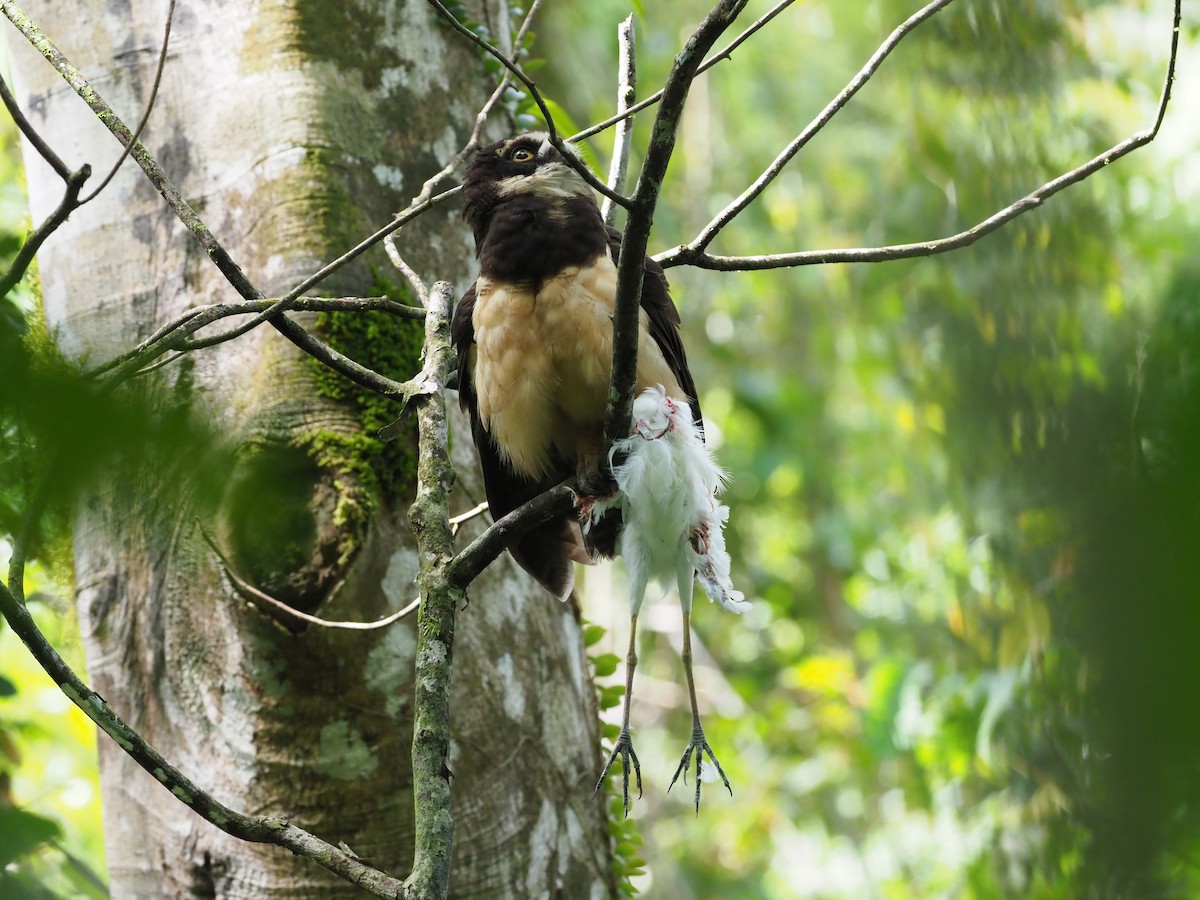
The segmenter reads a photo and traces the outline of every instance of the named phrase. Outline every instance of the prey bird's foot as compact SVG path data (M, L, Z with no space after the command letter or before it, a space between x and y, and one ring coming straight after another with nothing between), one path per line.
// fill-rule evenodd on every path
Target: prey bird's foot
M624 814L627 819L629 811L629 779L631 761L636 778L636 784L639 800L642 796L642 782L640 770L640 764L632 745L631 737L628 730L622 729L618 736L617 740L597 783L594 794L599 792L610 770L619 755L623 766L623 787L622 791Z
M704 754L708 757L732 797L732 790L730 783L706 739L700 723L695 721L691 738L668 788L668 793L682 774L686 785L687 770L691 761L693 752L695 753L695 808L698 815L701 794L702 772L711 779L710 772L706 766L702 766Z

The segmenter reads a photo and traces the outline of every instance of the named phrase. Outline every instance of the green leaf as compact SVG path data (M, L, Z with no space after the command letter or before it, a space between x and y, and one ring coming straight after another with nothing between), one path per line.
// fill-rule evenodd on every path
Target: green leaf
M10 807L0 807L0 869L12 862L32 852L59 835L60 831L59 826L53 821L27 811Z
M590 657L592 663L597 677L605 677L613 674L616 670L621 660L618 655L609 653L593 657Z
M586 647L590 647L598 642L606 634L606 629L600 625L592 624L584 625L583 632L583 640Z

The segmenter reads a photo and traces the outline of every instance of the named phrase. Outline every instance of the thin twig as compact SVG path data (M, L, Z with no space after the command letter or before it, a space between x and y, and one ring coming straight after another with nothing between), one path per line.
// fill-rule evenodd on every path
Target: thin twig
M297 311L363 312L368 311L381 311L414 321L424 320L424 310L419 308L396 302L385 296L369 298L309 298L303 297L277 301L273 305L279 307L273 312L269 307L241 326L215 335L191 339L181 339L175 348L186 351L204 349L238 337L282 310ZM257 301L260 306L266 301Z
M562 153L565 159L594 190L622 206L628 206L629 199L614 192L587 167L568 146L559 134L548 106L536 85L515 62L498 49L465 26L438 0L426 0L444 20L456 31L497 60L523 84L538 107L545 121L551 144Z
M654 258L665 267L687 265L708 270L739 271L852 262L878 262L935 255L968 246L1015 218L1040 206L1056 193L1083 180L1136 149L1149 143L1156 137L1166 114L1176 70L1181 14L1181 0L1176 0L1168 65L1153 126L1136 133L1083 164L1052 180L970 228L947 237L924 242L868 248L832 249L752 256L717 256L698 249L694 243L667 250Z
M449 520L451 527L457 529L457 527L473 518L482 514L490 509L487 501L483 501L471 509L465 512L453 517Z
M0 76L0 97L15 124L30 143L64 181L68 181L71 175L71 170L34 128L24 115L5 80Z
M381 311L404 318L424 319L424 310L402 304L383 296L366 298L334 298L306 297L254 300L208 305L191 309L159 329L136 347L85 373L89 377L95 377L122 366L121 377L125 377L124 367L128 364L130 371L136 371L169 350L188 351L206 348L238 336L263 321L265 316L281 311ZM189 340L189 335L223 318L249 314L258 314L237 328L207 337Z
M225 574L237 592L274 619L279 619L281 614L285 619L297 620L324 628L363 631L374 630L386 627L405 617L417 609L420 602L419 598L396 612L374 622L363 622L328 620L302 612L250 584L235 573L229 561L206 529L200 526L200 534L221 563Z
M184 775L113 711L106 701L88 687L52 647L38 628L29 611L5 585L0 584L0 612L40 665L73 703L120 746L133 760L201 818L234 837L251 842L275 844L317 863L331 872L381 898L405 898L408 890L401 881L364 863L350 854L277 816L253 817L236 811L222 804Z
M133 371L129 377L138 378L164 368L171 364L184 358L188 353L181 351L174 351L169 354L165 354L153 362L143 366ZM115 383L123 379L111 379L110 384Z
M414 202L405 210L398 214L386 225L382 227L345 253L332 261L291 289L282 299L295 298L307 292L333 273L351 262L387 236L421 215L455 197L462 188L453 187L418 203Z
M80 201L80 206L88 203L102 192L115 176L146 127L154 107L157 97L168 51L176 0L169 0L162 42L151 90L143 115L134 131L130 142L126 144L117 160L105 177L97 187Z
M388 236L384 241L385 252L392 264L405 277L422 307L428 307L429 293L428 288L418 274L403 258L396 247L393 234Z
M79 194L91 173L91 165L85 164L79 169L69 174L64 195L58 206L44 222L27 237L6 272L0 278L0 297L4 296L20 282L44 241L65 222L71 213L80 205Z
M850 100L870 79L888 56L903 39L925 21L949 5L955 0L934 0L910 17L895 29L851 80L775 159L762 174L740 195L712 219L692 242L685 246L686 250L704 251L721 230L747 207L777 177L784 167Z
M699 75L723 60L730 59L733 51L755 33L760 30L796 0L780 0L774 7L744 30L732 41L722 49L708 57L697 69L696 74ZM590 126L567 139L568 143L575 143L595 135L611 127L656 103L663 97L663 91L659 90L625 110L603 121Z
M199 243L232 287L246 300L264 300L264 295L250 281L240 267L217 240L142 143L134 140L130 130L83 75L13 0L0 0L0 8L30 43L62 76L122 145L132 145L132 155L175 214ZM318 339L285 315L277 314L268 319L270 324L297 347L362 387L385 395L400 394L400 384L353 361ZM324 274L319 273L293 292L298 296ZM402 222L392 222L390 229L398 228Z
M636 98L636 57L633 18L632 12L618 27L619 61L617 108L619 113L628 110ZM614 137L614 148L607 183L615 193L624 193L631 150L633 129L631 118L623 118L618 124ZM601 206L601 213L607 225L615 225L617 207L606 195Z

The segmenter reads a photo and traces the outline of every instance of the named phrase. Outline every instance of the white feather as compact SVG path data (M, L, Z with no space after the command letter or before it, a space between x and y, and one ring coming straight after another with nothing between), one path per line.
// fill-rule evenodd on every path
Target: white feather
M684 610L690 610L693 579L697 577L709 598L734 614L744 612L751 606L730 581L730 562L722 532L730 510L715 499L727 478L704 443L687 403L670 397L660 386L646 390L634 401L632 435L613 446L609 459L623 458L612 470L619 490L613 496L596 501L588 512L587 528L608 509L620 508L625 523L617 547L629 571L632 613L638 614L648 581L665 582L676 578Z

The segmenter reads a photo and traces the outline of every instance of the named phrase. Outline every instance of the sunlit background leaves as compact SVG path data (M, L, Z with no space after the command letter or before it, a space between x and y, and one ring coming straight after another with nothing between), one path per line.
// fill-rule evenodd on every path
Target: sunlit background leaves
M711 437L733 479L728 496L736 581L756 605L740 619L699 602L697 675L708 735L735 787L733 799L708 783L699 817L690 808L690 788L663 793L688 735L677 604L668 596L645 610L633 722L648 792L632 811L644 848L624 829L620 837L647 868L633 882L650 898L1188 897L1200 891L1195 851L1200 805L1200 618L1195 547L1200 526L1200 335L1198 54L1195 1L1188 2L1175 101L1159 140L967 250L922 261L749 273L670 272ZM717 253L756 253L924 240L961 230L1150 122L1165 66L1170 3L961 0L911 36L856 98L713 247ZM896 0L844 3L800 2L695 85L652 243L658 250L686 241L753 178L919 4ZM0 896L89 896L102 869L91 728L60 696L6 629L0 629ZM565 114L581 124L612 113L616 24L630 4L597 0L586 4L548 4L533 51L540 81ZM636 5L641 93L660 83L683 36L708 6L689 1ZM618 568L588 572L587 614L611 632L595 649L608 683L620 683L627 607ZM66 588L35 567L29 581L35 615L55 645L81 664ZM11 256L23 226L11 136L0 159L0 253ZM21 484L0 484L0 513L9 532L24 500ZM0 317L16 324L34 308L27 285ZM4 419L0 469L13 460L18 436ZM598 160L610 152L606 135L592 142ZM752 2L745 22L768 9Z
M1197 334L1179 327L1200 297L1188 249L1196 244L1196 27L1186 29L1176 99L1159 145L1115 165L966 251L925 260L780 272L718 274L671 270L704 409L733 482L729 492L735 577L757 608L739 620L703 603L693 619L706 649L699 672L709 737L734 782L734 799L708 786L698 819L688 798L663 795L688 731L674 598L648 611L633 720L651 790L638 809L649 868L639 883L649 897L1133 897L1193 895L1195 783L1197 594L1184 545L1192 543L1189 433ZM1152 122L1170 40L1170 3L1031 3L956 3L909 38L843 112L713 247L717 253L757 253L925 240L959 231ZM660 250L687 240L751 180L919 3L799 3L695 86L654 241ZM578 74L615 66L615 22L628 10L614 1L551 18L542 43L552 90L578 121L610 115L614 100ZM699 2L648 7L638 24L641 85L659 83L683 30L706 6ZM588 614L622 632L624 586L590 575Z

